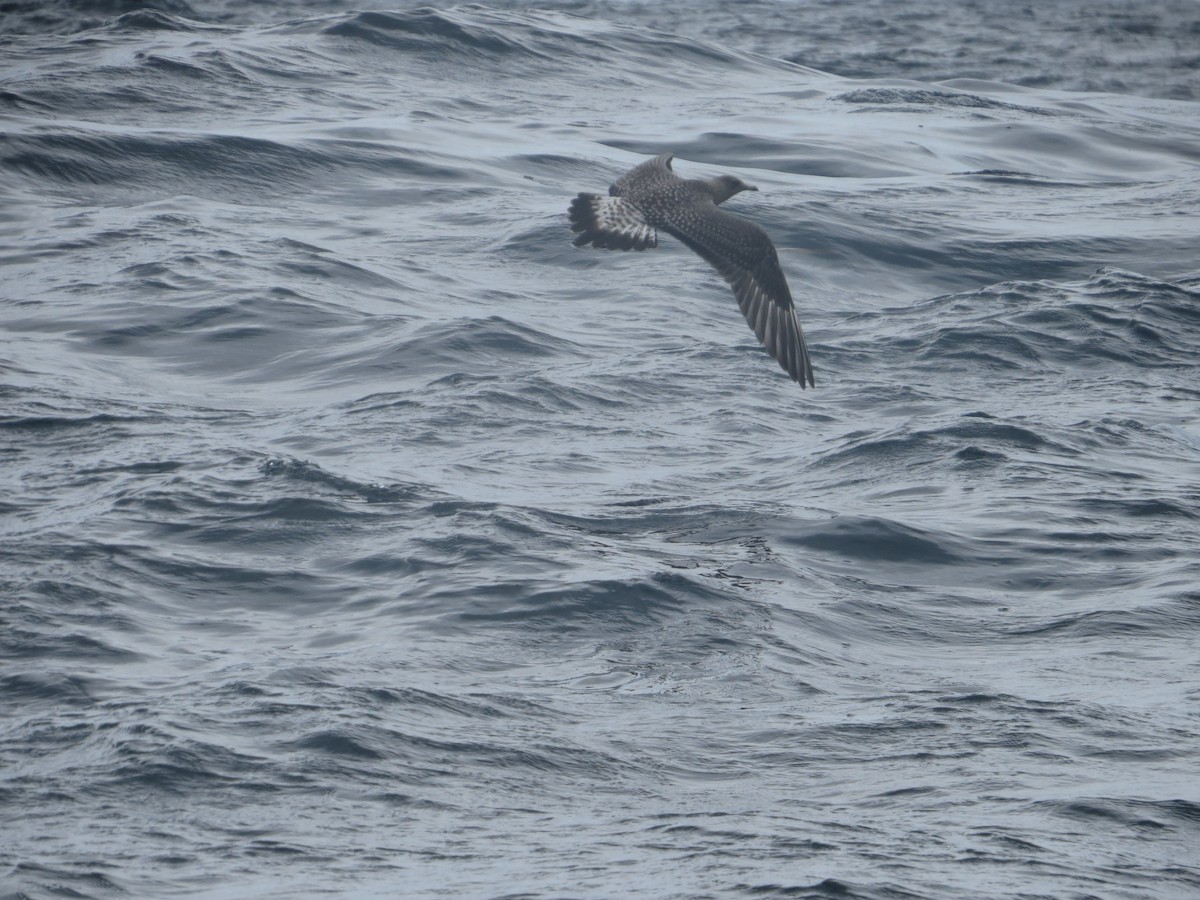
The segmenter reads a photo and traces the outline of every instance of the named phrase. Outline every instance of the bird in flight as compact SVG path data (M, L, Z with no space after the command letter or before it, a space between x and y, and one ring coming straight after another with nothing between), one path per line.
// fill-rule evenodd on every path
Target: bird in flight
M620 250L643 250L656 247L658 229L674 236L712 265L732 289L740 308L759 341L795 382L815 387L812 366L794 304L774 246L765 230L755 223L717 208L736 193L758 189L729 174L704 180L679 178L670 168L674 154L667 153L636 166L611 185L608 195L581 193L572 201L569 214L572 230L578 233L573 245Z

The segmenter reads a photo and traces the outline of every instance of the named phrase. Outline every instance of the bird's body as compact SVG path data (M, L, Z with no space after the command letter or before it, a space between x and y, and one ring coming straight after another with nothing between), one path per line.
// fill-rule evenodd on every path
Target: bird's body
M801 384L816 386L802 330L795 315L794 304L774 246L766 232L756 224L719 209L718 205L737 193L755 188L728 174L705 180L683 180L671 170L672 154L667 153L634 168L611 185L608 196L581 192L572 202L569 215L577 246L591 244L602 249L643 250L657 246L657 230L671 234L709 262L732 287L740 308L760 341L791 377Z

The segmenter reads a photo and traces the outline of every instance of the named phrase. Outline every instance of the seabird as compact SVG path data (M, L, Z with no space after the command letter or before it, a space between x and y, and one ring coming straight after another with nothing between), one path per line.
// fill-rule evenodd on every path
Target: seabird
M600 249L641 250L657 247L657 229L674 236L712 265L731 287L741 310L760 342L799 386L816 386L803 332L796 317L794 303L773 244L762 226L719 209L718 205L739 192L759 189L727 174L704 180L684 180L671 170L672 153L665 153L630 170L609 187L609 196L581 192L571 203L569 214L572 230L580 234L572 241L576 247L591 244Z

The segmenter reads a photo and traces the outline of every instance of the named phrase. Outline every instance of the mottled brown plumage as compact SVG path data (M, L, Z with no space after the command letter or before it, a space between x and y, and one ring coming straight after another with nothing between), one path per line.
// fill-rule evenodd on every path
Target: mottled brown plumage
M581 192L572 202L569 213L576 246L593 245L602 249L643 250L657 246L657 229L670 233L711 264L732 287L737 303L759 340L790 376L802 386L816 386L803 332L797 320L793 301L773 243L761 226L717 208L720 204L738 192L757 189L728 174L705 180L685 180L672 173L673 154L667 153L634 168L611 185L608 196Z

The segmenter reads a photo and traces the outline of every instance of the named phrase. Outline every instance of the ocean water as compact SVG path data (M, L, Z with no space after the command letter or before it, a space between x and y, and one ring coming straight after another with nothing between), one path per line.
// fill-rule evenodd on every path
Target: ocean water
M1192 2L1108 3L587 3L353 10L344 4L165 2L146 9L123 3L6 3L0 27L0 897L1179 898L1200 896L1200 105L1200 13ZM761 188L727 204L773 235L809 339L818 385L803 392L760 350L722 280L676 241L630 255L572 248L567 203L665 150L685 178L732 172Z

